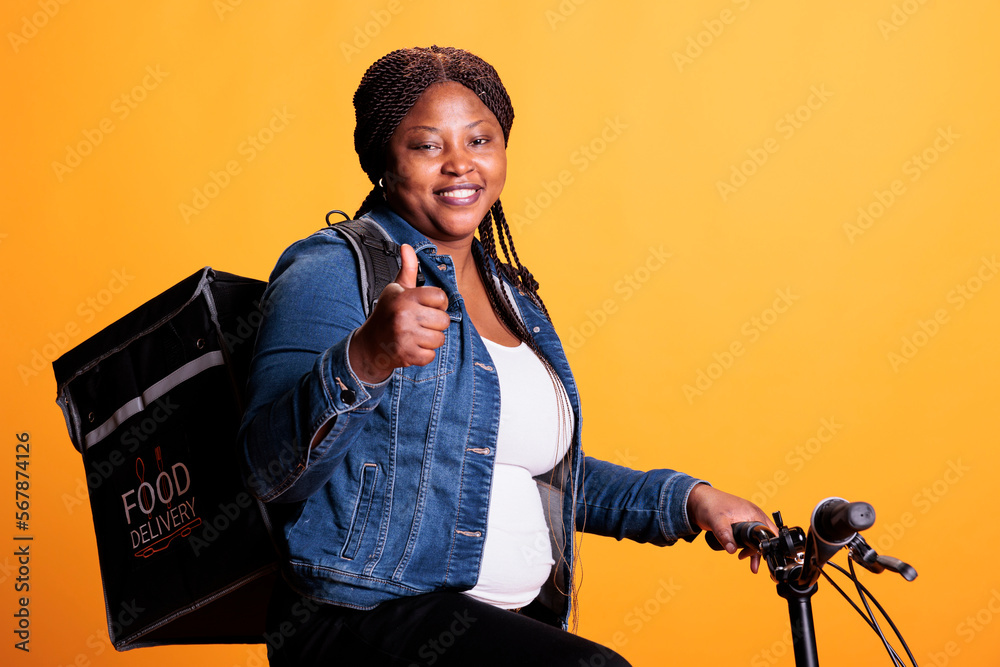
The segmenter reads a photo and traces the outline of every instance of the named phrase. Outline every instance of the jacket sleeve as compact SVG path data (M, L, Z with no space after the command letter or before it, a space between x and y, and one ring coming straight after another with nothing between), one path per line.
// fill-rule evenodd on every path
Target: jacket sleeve
M576 527L580 531L664 546L674 544L678 539L693 540L701 530L692 525L687 514L687 501L692 488L703 481L673 470L661 469L642 472L586 456L577 494Z
M250 491L263 501L293 502L303 500L326 482L378 403L388 381L375 386L362 382L350 367L348 355L351 335L364 321L355 257L349 246L335 232L319 232L289 247L277 262L260 306L264 317L259 331L248 383L248 403L240 431L239 444ZM330 428L322 440L311 447L321 429Z

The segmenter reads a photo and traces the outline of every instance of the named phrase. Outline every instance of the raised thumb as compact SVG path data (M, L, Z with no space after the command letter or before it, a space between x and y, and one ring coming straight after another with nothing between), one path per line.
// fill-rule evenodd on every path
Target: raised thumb
M402 287L407 289L416 287L416 281L418 270L418 261L414 250L409 244L403 244L400 249L401 267L394 281Z

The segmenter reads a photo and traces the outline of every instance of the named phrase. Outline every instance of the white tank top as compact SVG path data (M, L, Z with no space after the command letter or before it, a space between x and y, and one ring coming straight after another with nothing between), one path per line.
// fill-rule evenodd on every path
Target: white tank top
M554 563L548 527L537 486L532 477L550 471L568 451L574 426L571 407L562 383L524 343L516 347L509 347L484 339L498 376L501 396L499 428L483 558L478 583L467 594L482 601L504 608L516 608L531 603L550 574ZM559 522L561 516L551 518Z

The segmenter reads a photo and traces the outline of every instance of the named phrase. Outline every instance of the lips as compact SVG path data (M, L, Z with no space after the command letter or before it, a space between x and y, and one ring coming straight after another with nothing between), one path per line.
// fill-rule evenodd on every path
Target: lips
M449 205L462 206L473 204L478 200L484 187L478 185L465 183L451 186L435 191L435 196L441 201Z

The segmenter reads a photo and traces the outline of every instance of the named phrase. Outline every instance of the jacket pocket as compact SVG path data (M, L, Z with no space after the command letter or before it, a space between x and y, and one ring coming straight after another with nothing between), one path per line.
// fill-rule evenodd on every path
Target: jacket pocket
M435 350L434 360L423 366L413 365L399 369L403 380L412 383L421 383L435 380L441 376L453 373L458 361L456 357L457 347L455 339L459 334L457 326L453 321L445 333L445 341L443 345Z
M359 549L364 531L369 517L377 476L377 465L373 463L365 463L363 468L354 511L343 549L340 554L341 558L349 560L355 558Z

